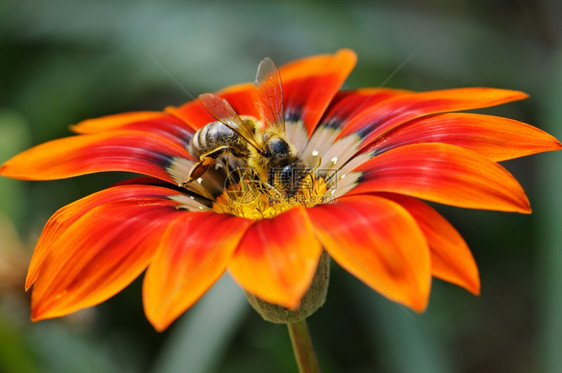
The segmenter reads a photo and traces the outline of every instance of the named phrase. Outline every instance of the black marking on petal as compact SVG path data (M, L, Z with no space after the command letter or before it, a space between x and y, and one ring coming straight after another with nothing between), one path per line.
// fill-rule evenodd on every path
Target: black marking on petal
M356 134L363 139L369 135L376 126L375 127L374 123L371 123L361 128L354 133Z
M162 132L162 134L167 134L172 136L184 143L189 143L191 139L193 136L193 131L182 126L176 125L172 126L174 127L170 126L166 131L162 130L157 132ZM168 123L165 119L161 120L166 123Z
M335 129L340 129L343 125L345 121L346 120L333 116L327 119L327 121L321 122L320 126Z
M156 153L152 152L148 158L150 162L159 166L164 169L167 169L173 163L174 157L171 156L167 154L161 153Z
M391 112L380 116L363 125L363 126L355 132L364 139L367 136L372 132L381 126L391 121L400 116L404 115L404 112ZM391 128L395 128L397 126L396 124ZM390 130L390 128L386 130Z
M113 187L117 186L130 185L147 185L154 186L163 187L177 191L181 190L176 185L163 180L148 176L140 176L142 177L137 177L129 179L124 180L116 183L111 186Z
M344 121L336 118L332 118L327 122L323 123L322 125L328 128L339 129L343 126Z
M356 180L356 184L358 185L366 181L367 181L368 172L362 171L364 172L357 173L358 175Z
M285 110L285 121L288 122L297 122L301 120L302 120L302 108L300 107L290 107Z

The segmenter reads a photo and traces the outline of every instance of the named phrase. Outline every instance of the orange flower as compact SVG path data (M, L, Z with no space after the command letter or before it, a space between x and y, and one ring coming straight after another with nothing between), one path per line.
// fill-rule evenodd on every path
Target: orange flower
M454 283L477 295L481 291L477 267L465 242L449 223L421 199L460 207L530 213L530 205L520 185L498 162L535 153L561 149L561 143L543 131L512 119L457 111L493 106L528 97L522 92L488 88L468 88L421 92L387 89L338 90L356 63L356 56L351 50L342 50L333 55L319 55L295 61L280 67L286 135L299 160L306 166L306 187L301 187L282 199L271 181L243 171L247 158L222 155L197 181L186 183L197 161L192 140L195 132L215 120L197 100L162 112L134 112L87 120L71 128L79 135L52 141L23 152L0 166L0 175L27 180L50 180L103 171L127 171L146 175L95 193L60 209L47 222L32 258L25 286L32 289L32 319L37 320L60 316L100 303L117 293L146 270L143 286L144 312L156 329L163 330L200 298L227 269L244 290L268 302L295 309L311 284L323 247L338 264L384 296L420 312L427 306L432 276ZM264 113L263 97L253 84L240 84L218 92L241 117L268 123L270 118Z

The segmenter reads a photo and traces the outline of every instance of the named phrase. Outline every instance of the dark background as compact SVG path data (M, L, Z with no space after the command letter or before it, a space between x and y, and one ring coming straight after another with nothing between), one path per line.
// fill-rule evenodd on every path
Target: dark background
M562 14L559 1L396 1L392 2L296 1L277 2L244 0L193 2L171 1L5 1L0 1L0 162L32 145L70 134L68 126L83 119L132 110L159 110L168 105L179 105L190 99L158 66L157 61L194 95L253 79L258 62L267 55L281 64L299 57L351 47L359 54L359 63L344 86L356 88L381 85L418 91L470 86L487 86L520 90L530 93L530 100L479 111L523 120L562 138ZM480 267L483 295L476 297L461 289L435 279L429 309L421 316L390 303L334 264L327 304L308 320L323 372L558 372L562 370L562 154L550 153L505 163L527 191L535 212L532 216L437 207L465 237ZM226 275L205 297L164 333L156 333L143 316L139 281L100 306L62 318L33 324L29 321L29 300L23 289L23 279L36 239L49 216L61 206L126 177L115 173L40 183L0 179L0 372L295 372L296 368L285 326L266 323L249 307L240 288ZM394 76L393 71L408 61Z

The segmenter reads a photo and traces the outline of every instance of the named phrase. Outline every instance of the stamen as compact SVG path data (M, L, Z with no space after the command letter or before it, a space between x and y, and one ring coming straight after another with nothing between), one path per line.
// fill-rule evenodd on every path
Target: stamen
M318 156L319 153L318 150L313 150L312 153L313 158L314 157Z
M322 178L316 179L313 174L309 174L302 183L300 188L293 193L289 194L277 189L271 185L262 181L258 178L244 178L237 183L233 183L227 186L222 194L218 196L213 204L213 209L219 213L225 213L256 220L267 218L271 218L292 208L299 206L311 207L318 204L325 203L326 200L325 195L327 191L326 181Z

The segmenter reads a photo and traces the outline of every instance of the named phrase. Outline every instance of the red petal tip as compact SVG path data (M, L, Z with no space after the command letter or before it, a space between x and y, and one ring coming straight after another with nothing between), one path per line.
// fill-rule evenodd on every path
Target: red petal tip
M6 163L2 163L4 164L0 165L0 175L5 176L10 176L8 175L7 175L6 171L8 167L7 167Z
M423 298L417 303L412 303L408 306L411 307L415 312L420 313L424 313L427 308L429 301L429 297L425 297L427 298Z

